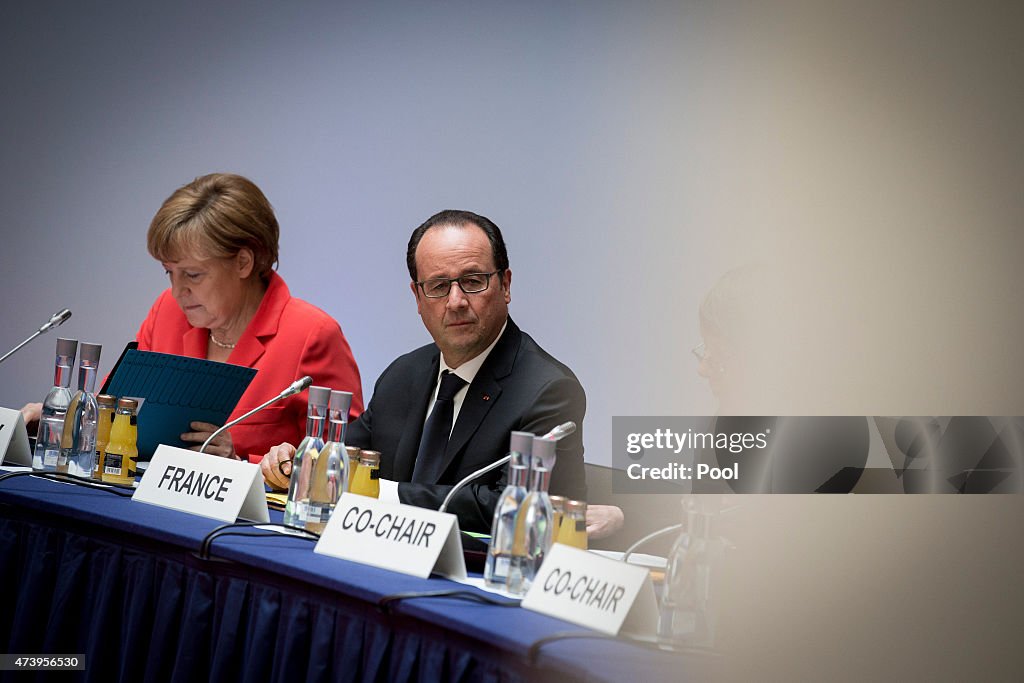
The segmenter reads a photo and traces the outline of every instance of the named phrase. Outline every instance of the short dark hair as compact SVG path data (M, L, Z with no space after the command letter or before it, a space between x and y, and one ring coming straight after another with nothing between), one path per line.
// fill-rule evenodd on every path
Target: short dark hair
M509 268L509 261L506 246L500 230L496 224L487 217L465 210L448 210L436 213L413 231L408 244L407 253L407 266L413 282L418 280L415 258L416 250L424 234L434 226L451 226L462 227L468 225L476 226L484 232L491 244L493 259L497 270L502 273Z

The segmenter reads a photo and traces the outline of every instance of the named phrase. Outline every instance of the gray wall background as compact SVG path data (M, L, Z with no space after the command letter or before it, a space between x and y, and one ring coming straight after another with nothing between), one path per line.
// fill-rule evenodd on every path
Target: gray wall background
M170 191L204 172L233 171L252 177L274 204L283 229L280 272L294 293L339 319L360 365L367 399L378 373L397 355L428 341L407 285L403 251L411 229L440 208L468 208L491 216L506 233L513 269L512 314L545 348L574 368L588 392L587 460L608 464L612 414L710 414L716 406L688 351L700 340L696 307L721 272L755 259L785 264L797 318L761 331L795 362L787 387L801 387L805 374L836 379L790 403L782 391L773 414L1021 414L1020 307L1021 58L1018 11L1002 3L990 6L787 3L452 2L422 2L5 3L0 10L0 65L4 94L0 115L0 348L12 347L62 306L75 312L60 334L103 343L105 372L167 281L143 245L149 219ZM53 333L0 366L0 406L42 399L51 381Z

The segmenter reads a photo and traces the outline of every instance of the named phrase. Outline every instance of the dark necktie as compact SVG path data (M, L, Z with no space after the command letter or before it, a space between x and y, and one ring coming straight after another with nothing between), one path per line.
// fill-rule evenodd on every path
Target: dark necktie
M451 432L454 412L454 395L467 383L462 378L446 370L442 374L437 397L432 410L425 424L414 467L412 482L431 484L437 483L443 472L444 456Z

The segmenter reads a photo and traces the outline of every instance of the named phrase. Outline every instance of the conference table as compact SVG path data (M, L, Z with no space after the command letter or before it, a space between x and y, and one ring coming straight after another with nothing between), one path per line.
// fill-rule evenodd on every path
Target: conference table
M670 652L622 638L611 639L582 627L509 605L510 600L438 576L423 579L314 553L310 539L243 526L214 537L204 549L204 540L221 522L131 500L124 489L100 489L24 474L0 480L0 574L6 597L0 603L0 640L7 654L84 655L85 671L59 675L91 681L176 681L219 680L272 681L537 681L704 680L715 675L716 659L699 653ZM412 595L460 590L460 596ZM0 674L25 681L24 672ZM281 513L271 510L271 522L280 522ZM57 675L40 671L39 680Z

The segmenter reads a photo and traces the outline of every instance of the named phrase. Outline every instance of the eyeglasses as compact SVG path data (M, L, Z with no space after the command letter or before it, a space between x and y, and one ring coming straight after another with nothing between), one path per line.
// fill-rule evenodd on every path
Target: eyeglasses
M464 294L473 294L483 292L488 288L490 277L500 272L494 271L487 273L470 273L454 278L437 278L420 281L415 283L427 298L443 298L449 295L452 284L456 281Z

